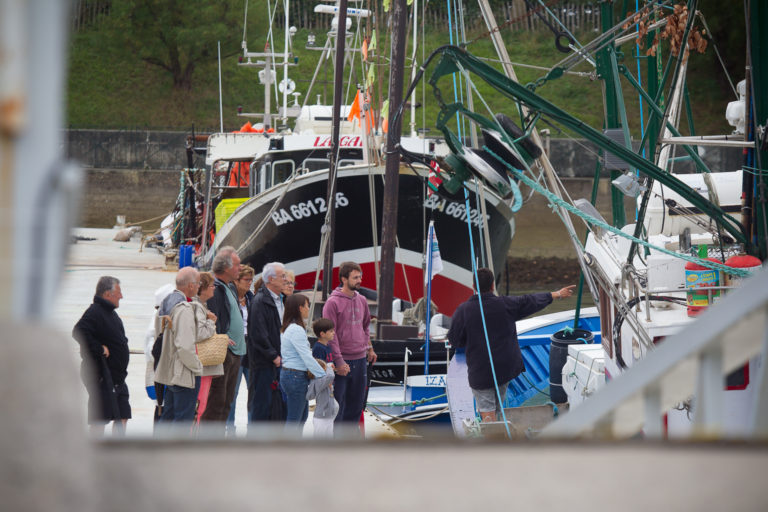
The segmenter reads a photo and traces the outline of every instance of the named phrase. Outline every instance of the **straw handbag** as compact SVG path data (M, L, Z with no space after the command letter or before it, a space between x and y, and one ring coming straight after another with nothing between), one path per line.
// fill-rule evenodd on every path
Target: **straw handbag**
M229 337L225 334L216 334L211 337L197 343L196 345L198 358L203 366L214 366L223 363L226 357L226 354L229 343Z

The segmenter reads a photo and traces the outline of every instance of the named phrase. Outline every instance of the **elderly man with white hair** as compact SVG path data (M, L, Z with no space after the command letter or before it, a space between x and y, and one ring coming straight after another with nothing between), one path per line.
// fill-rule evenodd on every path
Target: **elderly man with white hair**
M161 422L185 422L191 424L195 417L196 402L201 380L202 364L197 356L195 344L215 334L215 317L210 313L206 319L206 313L198 303L193 303L192 299L199 293L200 272L190 266L180 269L176 277L176 289L172 295L181 294L184 298L175 304L169 313L171 322L165 324L163 331L163 340L161 353L155 375L156 381L165 385Z
M284 309L281 294L286 278L285 266L277 261L264 265L262 272L263 285L256 293L251 302L248 327L248 354L251 377L249 397L249 423L279 418L271 418L272 400L272 383L278 381L281 363L280 346L280 331Z

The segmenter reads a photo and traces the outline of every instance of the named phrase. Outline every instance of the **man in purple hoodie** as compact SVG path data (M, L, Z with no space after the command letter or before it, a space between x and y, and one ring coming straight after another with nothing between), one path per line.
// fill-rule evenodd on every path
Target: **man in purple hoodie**
M338 269L341 286L332 292L323 309L323 317L331 319L335 326L335 337L329 342L336 371L336 377L334 381L334 396L339 404L339 409L335 422L358 422L364 408L367 382L367 362L375 363L377 356L372 347L369 334L370 314L366 299L358 293L362 279L361 267L355 262L343 262Z

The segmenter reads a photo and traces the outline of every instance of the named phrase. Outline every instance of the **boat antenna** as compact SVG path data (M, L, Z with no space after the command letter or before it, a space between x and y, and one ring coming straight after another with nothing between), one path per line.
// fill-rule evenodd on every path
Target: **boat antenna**
M322 297L325 301L332 291L335 231L335 207L336 184L339 150L340 122L343 82L343 78L346 32L347 6L347 0L339 0L337 18L334 81L334 95L332 111L332 127L331 144L329 157L330 163L327 190L328 221L324 227L327 231L328 242L327 244L324 264Z
M288 115L288 96L289 92L288 66L290 39L291 36L290 31L289 16L290 4L289 0L284 0L284 13L285 21L283 71L283 79L282 83L283 87L282 94L282 100L283 114L281 119L283 124L287 123Z
M223 122L223 112L222 89L221 61L220 40L217 42L218 60L218 73L219 95L220 119L220 130L223 134L224 131Z

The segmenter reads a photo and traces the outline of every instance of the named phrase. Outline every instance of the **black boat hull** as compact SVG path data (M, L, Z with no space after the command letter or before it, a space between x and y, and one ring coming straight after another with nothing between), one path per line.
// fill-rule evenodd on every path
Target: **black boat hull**
M427 226L433 219L444 269L432 281L432 297L440 312L449 315L472 293L472 254L482 263L485 248L482 239L481 216L474 193L469 197L472 244L467 224L465 203L443 199L436 195L427 198L424 175L417 175L412 169L403 168L400 175L398 211L398 245L396 252L395 297L413 303L424 295L424 273L422 269ZM243 263L251 265L259 274L264 264L278 260L296 273L296 290L313 288L326 206L327 171L315 171L276 186L250 199L238 208L223 225L216 237L214 248L230 245L237 249ZM363 270L363 286L376 290L376 265L380 256L380 248L375 249L372 218L375 214L376 242L380 244L381 232L383 181L383 168L349 167L340 169L337 181L334 285L338 284L338 264L349 260L358 262ZM514 231L514 221L508 204L486 190L486 210L493 264L497 270L502 268Z

